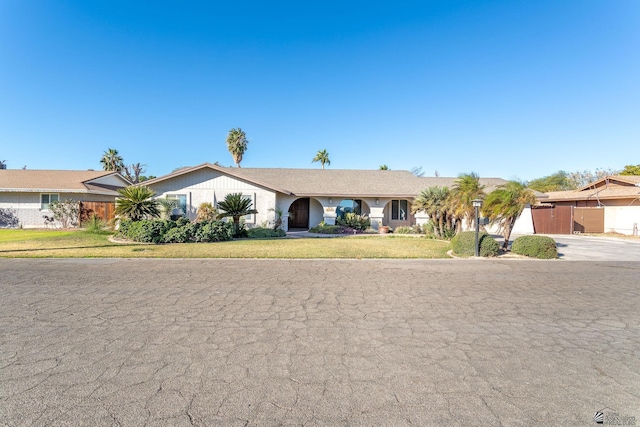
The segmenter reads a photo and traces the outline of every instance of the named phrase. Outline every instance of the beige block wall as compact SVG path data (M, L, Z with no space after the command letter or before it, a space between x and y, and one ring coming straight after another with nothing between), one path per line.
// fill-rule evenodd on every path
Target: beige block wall
M605 232L615 232L628 235L634 235L634 223L636 227L640 227L640 206L605 206L605 221L604 228Z

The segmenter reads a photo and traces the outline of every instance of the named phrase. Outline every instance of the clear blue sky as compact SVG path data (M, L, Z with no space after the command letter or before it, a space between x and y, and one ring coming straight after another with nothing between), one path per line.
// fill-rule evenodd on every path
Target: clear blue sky
M149 174L160 176L178 167L218 161L223 165L234 164L224 142L229 129L241 126L250 141L242 167L321 167L310 162L318 150L328 149L332 168L376 169L383 163L396 170L421 166L427 175L453 176L474 170L483 177L529 180L563 170L614 168L640 163L640 0L352 1L204 1L200 2L89 0L0 0L0 157L11 169L100 169L99 158L108 147L118 149L126 163L145 163Z

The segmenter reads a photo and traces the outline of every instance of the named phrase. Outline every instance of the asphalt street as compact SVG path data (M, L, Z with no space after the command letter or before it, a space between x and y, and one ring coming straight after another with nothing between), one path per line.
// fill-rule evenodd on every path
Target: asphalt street
M471 426L594 425L594 414L601 411L606 421L640 421L640 312L639 263L499 260L104 260L0 260L0 426L155 426L370 425Z

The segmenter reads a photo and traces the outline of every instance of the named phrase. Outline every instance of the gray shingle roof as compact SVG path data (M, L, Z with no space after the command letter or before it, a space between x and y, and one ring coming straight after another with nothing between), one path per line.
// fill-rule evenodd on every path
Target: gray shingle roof
M410 171L396 170L295 169L287 168L246 168L224 167L206 163L193 167L185 168L164 176L148 181L142 184L151 184L204 168L210 168L224 173L282 193L300 196L403 197L414 197L427 187L437 185L451 187L457 178L433 177L416 177ZM486 186L487 193L507 181L500 178L482 178L481 183Z

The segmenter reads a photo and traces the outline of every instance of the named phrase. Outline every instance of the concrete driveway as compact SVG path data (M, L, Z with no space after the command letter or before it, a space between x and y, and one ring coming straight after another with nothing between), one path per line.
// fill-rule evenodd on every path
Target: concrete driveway
M550 235L557 243L560 258L571 261L640 261L640 239L629 239L594 236L572 235Z
M19 426L155 426L372 425L469 426L594 425L593 414L600 410L607 421L640 419L639 263L496 260L147 260L0 260L0 425Z

